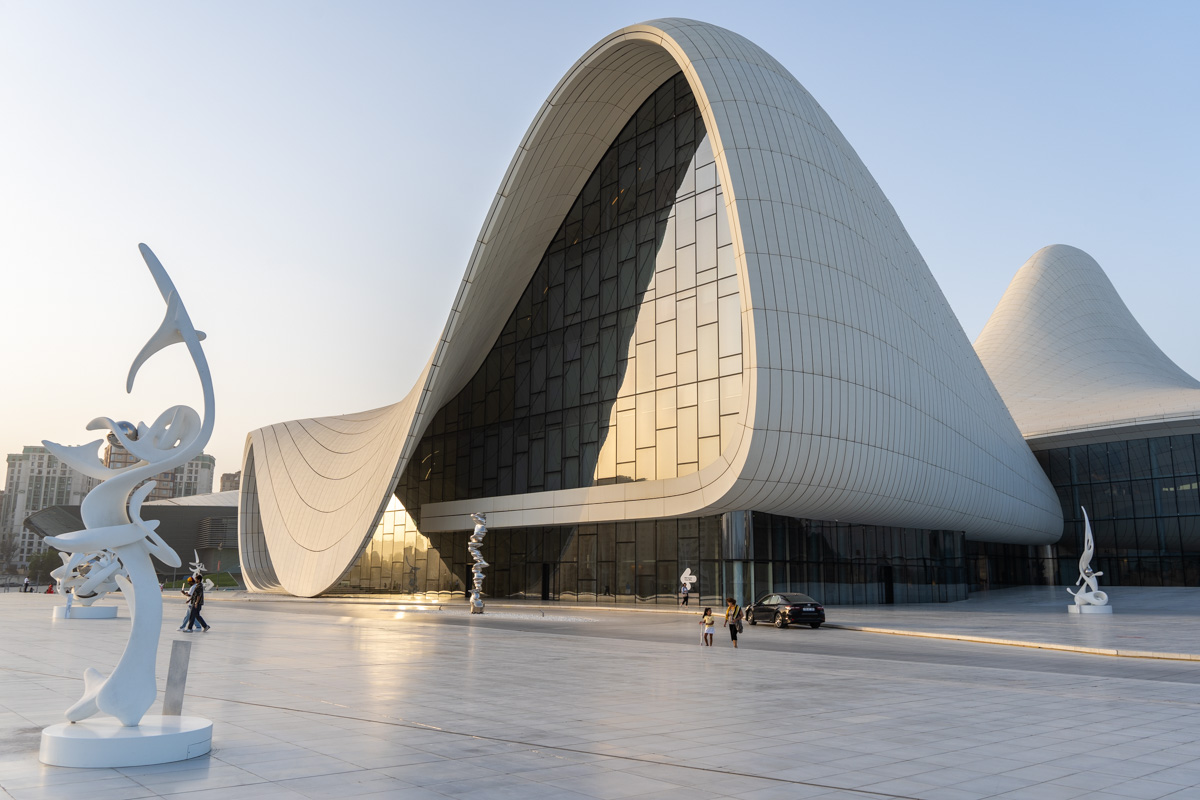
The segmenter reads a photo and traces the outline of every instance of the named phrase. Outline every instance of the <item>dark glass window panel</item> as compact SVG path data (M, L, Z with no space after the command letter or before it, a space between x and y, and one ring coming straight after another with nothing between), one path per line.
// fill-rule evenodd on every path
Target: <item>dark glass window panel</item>
M1195 476L1177 478L1175 483L1177 510L1180 515L1191 515L1200 514L1200 494Z
M1181 554L1193 554L1200 553L1200 517L1196 516L1179 517L1179 530L1181 541Z
M639 108L635 115L637 134L643 134L652 131L656 123L655 106L656 95L651 95Z
M1127 442L1112 442L1107 445L1109 472L1109 479L1115 481L1127 480L1131 477Z
M1148 480L1137 480L1132 482L1131 487L1134 515L1138 517L1153 517L1157 514L1155 493L1153 483Z
M1191 435L1171 436L1172 461L1175 475L1183 476L1196 474L1196 462Z
M1048 451L1049 473L1050 480L1056 486L1067 485L1071 483L1071 469L1067 448L1057 448Z
M1071 468L1071 479L1073 483L1087 483L1091 480L1088 467L1088 452L1086 447L1072 447L1068 449Z
M1072 491L1074 496L1074 501L1072 506L1073 514L1069 517L1081 521L1084 510L1091 517L1096 517L1096 511L1095 505L1092 501L1092 488L1090 484L1081 484L1073 487Z
M1103 444L1094 444L1088 446L1089 477L1092 482L1103 482L1109 480L1110 476L1107 461L1107 447Z
M1159 520L1159 529L1161 533L1161 538L1162 554L1167 555L1173 555L1181 552L1180 526L1179 518L1174 517L1170 517Z
M1134 479L1139 479L1151 477L1149 446L1148 440L1139 439L1123 443L1126 447L1129 467L1129 476Z
M1175 481L1169 479L1165 480L1154 480L1154 486L1156 491L1157 503L1156 509L1159 516L1172 515L1177 514L1176 491Z
M1171 459L1171 446L1169 437L1149 439L1150 457L1153 477L1166 477L1174 474Z
M1111 483L1112 515L1116 518L1130 518L1135 517L1132 487L1127 481Z

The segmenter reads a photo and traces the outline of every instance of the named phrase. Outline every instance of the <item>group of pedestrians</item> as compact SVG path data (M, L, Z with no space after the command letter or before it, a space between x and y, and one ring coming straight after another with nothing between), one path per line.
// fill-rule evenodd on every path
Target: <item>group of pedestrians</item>
M195 625L199 624L204 632L208 632L211 628L202 617L200 613L204 603L204 586L202 580L194 577L188 577L180 591L188 597L186 615L178 630L190 633L194 631Z
M738 648L738 634L742 631L743 611L733 598L727 598L727 603L723 626L729 629L732 643L734 648ZM702 646L712 646L715 622L711 607L705 607L700 623L703 627L702 640Z

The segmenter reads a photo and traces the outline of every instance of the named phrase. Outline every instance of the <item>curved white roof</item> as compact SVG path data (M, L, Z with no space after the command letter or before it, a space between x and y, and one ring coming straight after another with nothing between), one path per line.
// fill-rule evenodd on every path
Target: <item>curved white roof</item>
M890 204L845 138L807 91L772 57L736 33L691 20L667 19L631 26L605 37L577 62L555 88L528 130L493 201L437 349L409 398L394 406L358 415L280 423L249 434L240 522L246 576L252 588L313 595L332 587L369 538L416 443L435 413L470 380L498 335L568 210L600 158L636 109L663 82L681 70L693 92L712 146L733 240L743 331L742 407L731 442L716 461L684 477L431 504L421 507L422 531L466 529L469 511L486 512L493 528L712 514L743 508L803 517L967 532L971 539L1045 544L1061 536L1061 509L1052 487L1024 442L942 293Z
M1192 428L1200 417L1200 384L1167 357L1137 322L1098 263L1082 250L1066 245L1053 245L1040 249L1020 268L976 341L975 349L1025 437L1032 440L1049 436L1065 443L1114 436L1114 429L1157 427L1166 432L1182 423Z

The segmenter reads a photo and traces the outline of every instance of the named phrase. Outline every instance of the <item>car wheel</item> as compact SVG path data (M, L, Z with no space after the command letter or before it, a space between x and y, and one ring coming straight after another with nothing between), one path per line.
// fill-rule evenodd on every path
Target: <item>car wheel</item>
M788 623L782 613L777 613L774 619L774 623L775 627L782 629L788 627Z
M810 623L810 627L814 629L818 629L821 625L823 623L819 622L812 622L814 623Z
M752 612L748 612L746 616L746 621L752 626L757 624Z

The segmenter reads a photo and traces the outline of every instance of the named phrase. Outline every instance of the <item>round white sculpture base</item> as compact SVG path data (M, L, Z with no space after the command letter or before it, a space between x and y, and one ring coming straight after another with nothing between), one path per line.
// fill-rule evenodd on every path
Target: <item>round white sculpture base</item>
M69 617L67 613L68 609L64 606L54 606L53 611L53 619L112 619L117 617L117 606L71 606Z
M140 766L180 761L207 754L211 751L212 721L198 717L146 715L137 727L126 727L114 718L91 719L76 723L58 723L43 730L39 758L42 763L54 766L82 768L107 768Z
M1093 605L1075 605L1073 604L1068 606L1068 612L1076 614L1113 614L1112 606L1108 605L1099 606Z

